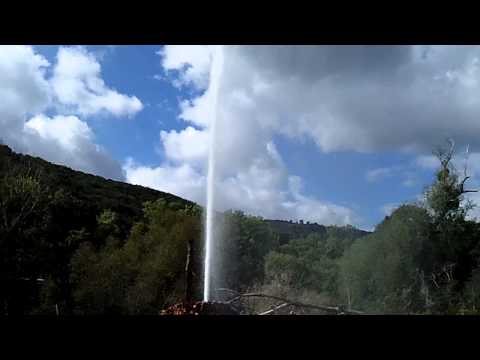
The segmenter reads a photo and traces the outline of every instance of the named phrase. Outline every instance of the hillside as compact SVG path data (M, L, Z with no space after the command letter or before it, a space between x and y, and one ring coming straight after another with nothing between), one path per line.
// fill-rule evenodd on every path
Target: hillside
M40 158L13 152L8 146L0 145L0 170L7 164L31 169L35 172L39 171L48 187L52 192L63 188L87 208L92 215L98 214L106 208L118 213L121 217L122 228L127 231L133 223L141 217L144 203L148 201L154 201L158 199L163 199L168 203L176 203L180 207L187 205L194 205L194 203L172 194L145 187L112 180L74 170L65 166L57 165ZM336 227L325 226L314 223L298 223L290 221L274 220L265 220L275 234L279 235L281 243L285 243L293 239L305 237L312 233L316 233L323 236L327 234L327 229ZM353 228L354 237L360 237L369 233Z
M39 173L43 181L48 187L50 193L62 188L69 193L93 214L98 214L105 209L109 209L121 215L123 227L125 230L141 217L143 205L146 201L154 201L158 199L165 199L167 203L176 203L181 207L188 205L193 205L193 203L174 195L145 187L112 180L74 170L64 166L53 164L40 158L13 152L8 146L0 145L0 170L3 170L5 166L10 168L14 166L25 169L30 168L33 173Z

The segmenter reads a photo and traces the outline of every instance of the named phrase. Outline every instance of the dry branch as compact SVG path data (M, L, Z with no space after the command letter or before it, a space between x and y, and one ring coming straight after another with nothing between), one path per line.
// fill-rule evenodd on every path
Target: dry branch
M292 306L298 307L309 308L324 311L329 313L340 314L362 315L366 313L360 311L354 310L347 310L340 306L334 306L318 305L303 303L276 296L269 295L261 293L248 293L242 294L232 290L226 289L217 289L220 290L230 292L236 295L226 303L232 303L240 300L243 298L255 297L271 299L279 301L285 304Z
M288 303L283 303L269 310L258 314L259 315L268 315L280 309L291 305Z

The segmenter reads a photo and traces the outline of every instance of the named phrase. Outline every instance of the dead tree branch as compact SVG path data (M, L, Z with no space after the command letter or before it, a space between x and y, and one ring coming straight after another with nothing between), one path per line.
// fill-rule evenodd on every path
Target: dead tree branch
M318 305L303 303L296 301L291 300L276 296L269 295L261 293L249 293L241 294L235 291L229 291L236 294L236 296L226 302L228 303L232 303L240 300L244 298L256 297L261 298L271 299L275 300L280 301L284 304L291 306L314 309L324 311L328 313L342 314L362 315L366 313L360 311L354 310L348 310L341 306L334 306ZM226 288L222 290L227 290Z
M276 311L280 309L291 305L288 303L283 303L269 310L258 314L259 315L268 315L275 312Z

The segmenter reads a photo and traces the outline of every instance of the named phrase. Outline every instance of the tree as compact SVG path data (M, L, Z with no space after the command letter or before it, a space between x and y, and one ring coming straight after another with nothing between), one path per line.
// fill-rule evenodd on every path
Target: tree
M424 242L428 236L429 226L429 216L424 209L411 205L403 205L393 212L390 217L378 225L374 233L357 240L339 261L340 269L340 288L345 304L368 311L401 312L418 312L424 310L425 305L421 298L421 279L419 278L420 254Z
M36 279L37 274L36 261L36 253L38 249L38 243L35 236L39 229L38 223L47 200L45 195L46 187L42 185L40 173L33 171L31 167L24 169L7 162L1 164L0 187L0 254L0 275L1 291L0 296L2 305L9 314L23 312L23 300L19 299L19 289L27 287L31 288L36 286L35 282L29 279Z
M213 282L216 288L228 288L240 291L244 290L257 282L262 282L264 278L264 271L265 257L268 252L278 246L278 237L273 234L269 226L259 217L249 216L240 211L228 211L222 215L218 215L216 223L217 227L215 235L217 239L222 239L216 242L216 244L213 268L213 273L216 277Z
M3 238L7 238L20 228L25 225L35 212L40 205L43 199L43 195L46 189L40 183L40 175L29 168L25 170L14 167L8 170L6 165L3 173L0 178L0 207L1 211L0 226L0 231Z
M459 174L453 165L452 160L454 156L454 142L450 140L450 148L441 147L437 148L434 152L440 163L440 168L436 174L436 181L427 192L427 204L432 213L435 223L440 226L447 221L464 220L467 213L471 208L471 204L467 203L463 205L464 194L472 192L477 192L477 190L467 190L464 188L466 181L470 178L467 174L467 167L465 163L463 179L459 180Z
M422 255L422 267L432 290L436 310L444 312L457 306L460 300L459 296L467 280L471 275L474 264L471 253L478 242L475 223L466 219L468 212L472 208L472 204L464 199L464 194L471 192L476 192L476 190L465 190L465 183L469 178L466 163L462 178L451 162L454 157L454 142L450 139L450 147L440 147L434 152L440 163L440 167L436 175L436 180L427 192L426 205L432 216L431 230L429 240L425 244Z
M125 243L110 240L98 250L88 243L84 243L76 252L71 261L72 270L71 281L73 285L73 294L79 313L102 314L106 313L117 314L156 314L168 305L182 300L185 295L185 264L187 260L189 245L195 247L194 254L198 254L201 244L199 236L200 232L200 219L192 214L192 209L180 209L176 206L172 208L164 201L146 202L144 209L144 218L133 226L130 235ZM193 289L192 296L198 299L201 282L199 276L201 263L199 258L190 259L193 277L196 283ZM104 222L100 221L98 226L105 226ZM106 215L98 219L112 218Z

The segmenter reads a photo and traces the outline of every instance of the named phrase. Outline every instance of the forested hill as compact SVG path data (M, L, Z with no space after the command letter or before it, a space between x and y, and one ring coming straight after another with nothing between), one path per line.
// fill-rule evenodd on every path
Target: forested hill
M302 219L298 222L279 220L264 220L269 225L273 232L279 235L280 244L286 243L293 239L297 239L306 237L311 234L317 234L323 236L327 236L327 231L342 233L344 237L358 238L369 234L369 232L358 229L352 226L340 227L319 225L321 224L308 222L304 223Z
M64 166L53 164L40 158L13 152L8 146L0 145L0 171L15 167L25 170L29 169L31 173L39 176L48 188L48 192L54 192L62 188L96 214L105 209L109 209L117 213L121 214L128 227L142 216L143 204L147 201L154 201L158 199L165 199L167 203L175 202L181 207L195 204L189 201L174 195L145 187L112 180L74 170Z

